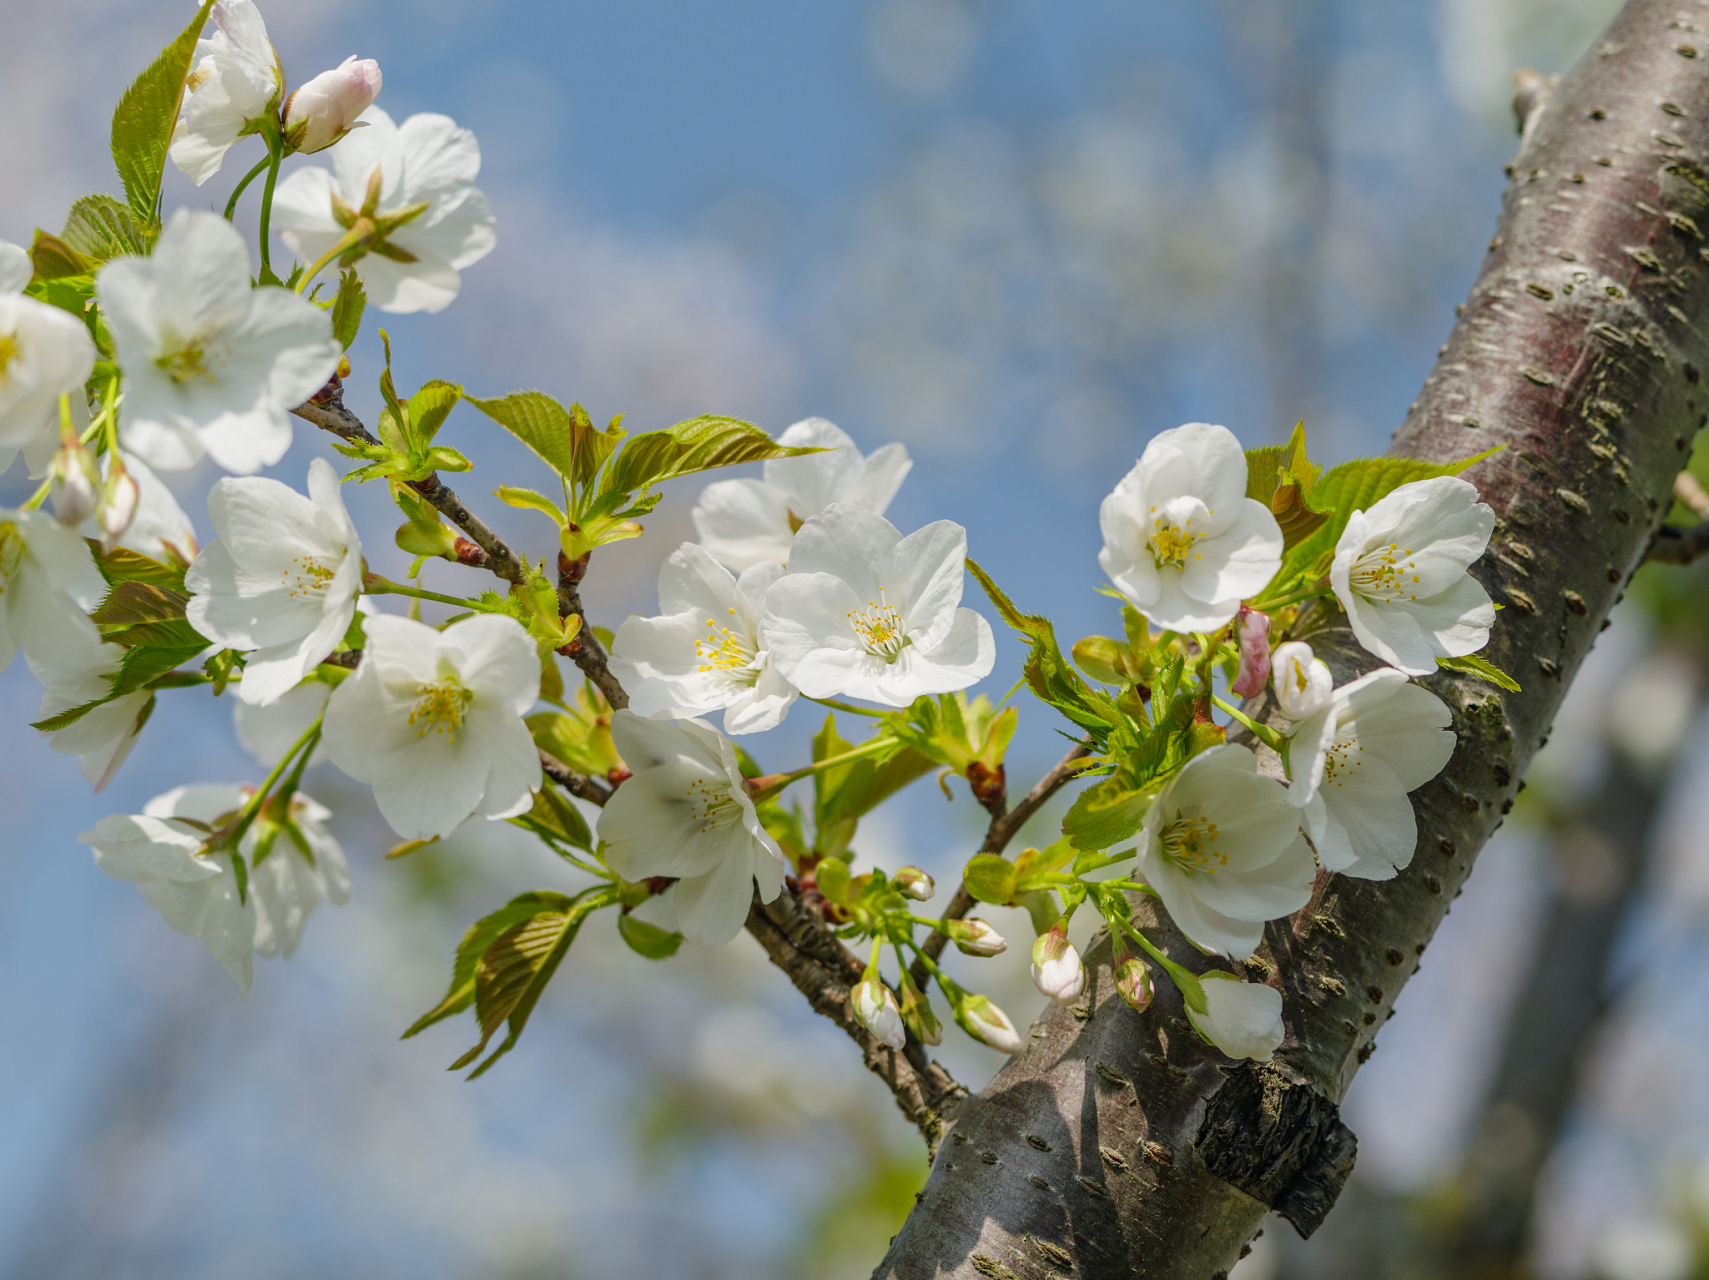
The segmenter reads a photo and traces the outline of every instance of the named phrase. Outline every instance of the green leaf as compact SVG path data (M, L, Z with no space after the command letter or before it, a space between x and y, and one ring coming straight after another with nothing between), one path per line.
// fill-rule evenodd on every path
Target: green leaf
M898 742L894 754L859 758L814 774L814 797L815 851L824 856L842 855L852 840L860 818L897 791L931 770L934 762L927 756ZM850 750L854 746L841 738L836 729L834 714L828 714L824 723L812 740L814 763Z
M493 493L504 503L515 508L536 510L548 515L561 529L567 522L567 518L559 505L546 496L530 489L511 486L501 486Z
M670 478L737 464L797 456L824 451L816 448L780 446L758 427L736 419L713 415L704 415L661 430L632 437L607 467L599 486L600 497L623 495L645 489Z
M1308 459L1302 421L1296 427L1287 444L1247 450L1248 473L1247 498L1262 502L1276 518L1284 536L1284 548L1293 546L1321 527L1328 518L1327 510L1311 500L1312 491L1323 468Z
M435 1023L463 1010L473 1003L475 969L486 949L504 932L544 910L560 910L570 905L571 899L561 893L533 892L521 895L497 911L473 924L465 934L457 950L451 984L444 999L403 1033L402 1038L411 1038Z
M170 621L184 619L188 598L185 594L151 583L128 581L116 585L92 616L93 621L103 628L135 626L139 624Z
M1017 882L1016 866L999 855L982 853L973 856L964 869L963 880L968 893L978 901L996 905L1007 905L1014 896Z
M461 396L461 387L442 380L429 380L408 401L408 419L410 435L418 450L426 451ZM468 470L470 465L445 469ZM450 449L458 460L463 456Z
M185 590L184 578L186 566L179 566L159 561L122 547L116 547L110 551L104 551L99 540L86 539L98 569L109 585L115 587L124 582L134 582L156 584L181 593Z
M157 224L160 189L170 142L199 38L215 0L206 0L190 24L129 87L113 115L110 146L132 212L145 224Z
M1076 851L1068 839L1060 839L1042 849L1026 848L1014 861L1018 891L1023 892L1038 887L1046 876L1059 870L1073 859Z
M192 661L208 648L208 641L198 636L195 642L181 645L139 643L127 650L118 670L112 678L109 697L115 699L143 688L185 663ZM188 628L188 624L148 624L154 626L183 626Z
M466 400L516 436L571 485L586 485L623 437L623 431L615 420L609 432L596 431L579 404L568 410L549 395L538 391L522 391L489 400L465 395Z
M510 819L513 824L537 834L550 842L559 842L590 853L593 848L593 839L584 817L572 802L553 786L544 786L536 795L529 813Z
M1474 655L1452 658L1437 657L1436 662L1441 668L1461 674L1470 675L1509 691L1520 692L1522 688L1510 675L1489 661Z
M113 197L105 194L91 194L73 202L59 239L89 262L100 263L125 255L146 255L151 245L129 208Z
M684 939L683 935L640 920L631 914L625 914L618 917L618 932L630 949L648 959L661 960L674 956Z
M453 1070L469 1065L482 1053L501 1023L509 1023L506 1038L468 1077L477 1078L514 1047L540 997L587 916L595 910L617 903L618 887L607 885L584 891L567 909L543 911L505 931L486 948L474 972L474 1002L481 1033L480 1042L451 1065Z
M1063 820L1062 827L1065 839L1077 850L1102 850L1129 838L1138 832L1158 788L1136 789L1124 784L1118 777L1110 777L1090 786L1078 796Z
M578 690L569 711L539 712L524 718L537 747L577 771L592 776L602 776L622 763L610 733L610 712L594 702L585 687Z
M91 277L97 265L59 238L37 228L33 238L30 253L35 279L41 281L87 276Z
M358 335L366 304L365 287L353 267L345 270L340 277L339 286L331 307L331 321L334 334L347 351Z

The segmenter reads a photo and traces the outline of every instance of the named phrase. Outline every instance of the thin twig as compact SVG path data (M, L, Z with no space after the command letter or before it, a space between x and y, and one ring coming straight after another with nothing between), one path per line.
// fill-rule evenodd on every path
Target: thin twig
M921 1043L910 1034L904 1051L894 1051L872 1036L853 1013L851 987L860 981L864 966L790 889L785 888L771 904L762 904L755 896L746 925L772 961L786 974L816 1012L832 1020L860 1046L867 1068L886 1082L904 1115L919 1129L928 1146L929 1158L935 1154L951 1109L968 1093L938 1062L928 1059Z
M1709 553L1709 521L1688 527L1664 526L1659 530L1645 557L1647 561L1677 565L1686 565Z
M1032 789L1013 809L993 817L979 853L1000 854L1020 828L1037 810L1081 770L1080 762L1089 754L1090 742L1082 739ZM962 883L942 915L945 920L962 919L973 907L975 902ZM932 931L921 948L935 962L948 944L948 935ZM924 989L930 976L923 960L917 957L909 972L916 986Z
M588 678L592 681L614 710L626 708L629 703L628 695L609 668L608 656L586 615L579 593L579 583L587 568L588 556L572 561L560 550L558 562L559 575L558 592L560 617L581 616L582 629L566 651Z
M577 797L602 807L609 799L613 791L591 777L575 771L545 751L537 750L544 774Z
M454 491L439 480L435 473L420 481L407 483L409 487L425 498L466 534L485 554L485 567L508 582L520 583L525 577L521 560L496 533L466 507ZM369 444L381 444L342 403L342 386L335 377L328 389L292 410L295 415L348 441Z

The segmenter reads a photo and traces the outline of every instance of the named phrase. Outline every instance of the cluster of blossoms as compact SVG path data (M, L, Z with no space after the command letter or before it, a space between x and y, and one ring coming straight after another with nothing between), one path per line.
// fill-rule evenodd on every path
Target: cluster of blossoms
M1101 567L1124 604L1125 640L1089 636L1063 655L1047 620L1021 613L967 554L967 530L942 520L904 535L884 514L913 464L899 443L865 455L831 422L809 418L773 439L749 424L707 416L632 438L536 391L483 400L440 380L400 398L386 356L376 437L342 408L346 355L369 302L387 312L440 311L495 240L474 137L438 114L394 122L375 106L379 67L353 58L291 91L251 0L218 0L181 67L155 64L179 102L163 120L122 104L113 136L130 203L86 196L60 236L0 247L0 465L22 460L39 490L0 518L0 668L20 650L45 689L38 726L99 791L124 764L163 691L199 685L233 695L238 735L267 774L257 786L183 786L84 834L102 871L135 884L174 929L198 938L248 994L255 954L289 956L317 903L348 900L347 861L300 780L322 758L368 786L406 854L476 819L513 822L594 883L523 895L470 929L450 992L412 1031L473 1006L487 1040L508 1019L505 1053L587 914L610 906L626 943L649 958L734 940L755 911L786 893L872 957L847 1002L854 1021L889 1048L941 1040L931 982L969 1035L1008 1053L1023 1043L1008 1015L938 967L943 945L988 958L1007 946L986 920L913 914L936 888L919 868L854 873L852 842L864 814L937 767L997 816L1006 813L1005 755L1019 712L967 693L995 667L992 625L962 601L968 571L1030 647L1025 681L1084 735L1084 759L1064 774L1091 781L1047 848L976 856L963 877L974 900L1027 908L1035 927L1030 973L1041 994L1073 1003L1089 985L1068 925L1088 901L1110 927L1115 991L1137 1010L1154 999L1153 963L1179 988L1191 1024L1228 1055L1267 1058L1285 1037L1277 988L1171 961L1135 920L1148 897L1200 952L1242 961L1261 947L1265 924L1302 908L1325 873L1383 880L1409 864L1417 836L1408 794L1442 770L1455 747L1445 704L1412 679L1443 667L1505 680L1479 659L1495 610L1467 569L1485 550L1493 519L1457 468L1367 459L1320 476L1303 446L1245 452L1226 428L1194 423L1159 434L1101 507ZM697 537L664 558L658 612L603 633L584 617L578 587L597 548L641 533L660 481L737 462L763 462L763 477L711 483L692 511ZM438 479L474 464L433 436L462 400L526 443L556 475L564 500L505 485L495 495L555 522L558 546L537 562L503 545ZM252 134L267 151L216 212L157 213L160 175L138 167L162 149L199 186ZM406 518L394 542L416 559L404 583L370 572L341 484L380 479ZM1338 608L1379 666L1342 684L1290 630L1304 607ZM807 766L765 774L736 739L773 729L807 700L829 706ZM352 472L312 460L303 491L260 474L292 445L291 413L335 425ZM206 547L160 477L207 459L231 474L212 485ZM447 596L419 585L428 558L498 574L506 590ZM264 172L259 274L231 219L243 191ZM441 626L375 609L380 594L435 601L456 610ZM300 167L276 183L286 155L326 151L332 168ZM280 278L269 259L273 231L301 260ZM844 742L834 715L875 721L865 742ZM674 931L633 914L663 895ZM1256 746L1230 740L1213 707L1248 729ZM782 794L811 779L811 811Z

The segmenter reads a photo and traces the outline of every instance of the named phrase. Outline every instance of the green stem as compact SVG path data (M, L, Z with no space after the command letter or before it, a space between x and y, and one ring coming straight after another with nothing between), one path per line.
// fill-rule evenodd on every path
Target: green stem
M1314 597L1330 594L1329 579L1323 578L1309 586L1281 596L1260 601L1251 602L1248 607L1255 611L1270 612Z
M323 716L317 716L313 723L284 755L245 805L226 840L235 857L240 842L260 812L271 790L301 750L307 756L306 746L312 751L312 741L317 740L321 731Z
M262 268L260 279L262 284L273 284L282 283L270 265L270 217L278 171L283 158L283 143L278 128L267 130L266 139L268 148L267 173L263 191L259 225L260 251Z
M1261 741L1279 754L1283 751L1285 740L1283 736L1271 727L1259 724L1244 713L1213 693L1211 701L1250 731Z
M503 612L483 605L479 600L450 596L394 582L373 574L368 574L364 576L363 590L369 594L393 594L452 605L467 610L482 612Z
M233 218L240 198L248 186L271 162L270 154L258 162L240 181L232 193L229 199L223 215L229 223Z
M1183 998L1193 1011L1202 1014L1206 1011L1204 992L1198 976L1171 961L1125 918L1111 917L1111 923L1140 946L1145 952L1163 968L1182 994Z
M829 768L891 748L895 741L879 735L860 746L785 774L775 775L751 793L751 798L757 804L774 796L793 783Z
M354 228L344 236L306 270L298 282L296 290L300 295L316 275L334 259L347 251L357 243L361 236Z
M882 719L890 713L883 711L860 707L852 704L832 699L809 698L809 700L832 709L866 717Z

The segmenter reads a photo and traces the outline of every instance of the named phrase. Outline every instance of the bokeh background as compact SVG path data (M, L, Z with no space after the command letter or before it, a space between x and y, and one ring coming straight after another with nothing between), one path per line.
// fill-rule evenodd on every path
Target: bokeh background
M1050 0L630 0L293 0L261 6L293 84L355 53L381 60L389 112L444 111L479 135L500 242L440 317L369 317L348 400L372 420L380 322L393 333L400 386L444 376L484 395L534 385L645 430L709 410L779 428L808 415L831 417L867 449L900 438L917 463L889 515L904 529L945 516L967 525L973 554L1069 638L1117 626L1098 585L1096 505L1154 432L1187 420L1223 421L1254 445L1305 421L1317 457L1381 451L1443 342L1493 224L1512 138L1511 70L1562 71L1595 40L1612 0L1209 0L1201 5ZM222 703L191 693L163 703L115 784L99 797L27 727L41 695L21 661L0 682L0 1277L859 1277L867 1274L926 1174L921 1145L836 1030L815 1019L749 941L649 966L600 926L583 934L512 1056L475 1084L443 1070L471 1037L466 1018L404 1043L397 1034L440 996L461 929L520 890L574 885L572 872L510 828L483 825L400 862L368 799L328 765L308 775L353 861L353 903L315 916L295 959L262 964L247 1003L195 942L172 934L132 888L97 873L76 834L183 781L255 779ZM1273 1226L1237 1278L1508 1274L1655 1280L1709 1276L1709 1095L1699 1084L1709 1018L1702 693L1709 657L1702 576L1648 570L1598 647L1512 820L1485 854L1345 1107L1362 1144L1356 1183L1309 1247ZM159 0L0 1L0 237L24 242L86 191L117 189L104 148L111 104L188 14ZM948 804L928 780L861 828L862 859L922 865L952 883L982 827L961 783ZM656 563L686 535L694 485L678 484L642 539L596 557L585 595L603 623L652 608ZM443 435L480 464L458 486L523 547L545 550L551 530L482 496L498 483L539 483L538 464L465 408ZM957 970L1025 1023L1039 1008L1019 948ZM1049 713L1026 701L1009 775L1021 790L1061 752ZM250 139L201 192L168 169L167 205L218 206L261 146ZM351 493L374 566L401 577L383 492ZM754 750L773 768L797 763L813 723L802 711ZM951 1028L941 1055L976 1087L1000 1062ZM271 474L296 485L326 443L300 423L296 448ZM172 478L205 539L207 470ZM1012 681L1018 649L1003 640L992 696ZM439 563L427 585L469 590L468 576ZM29 492L17 471L0 478L0 506ZM1024 940L1025 916L994 913L999 929Z

